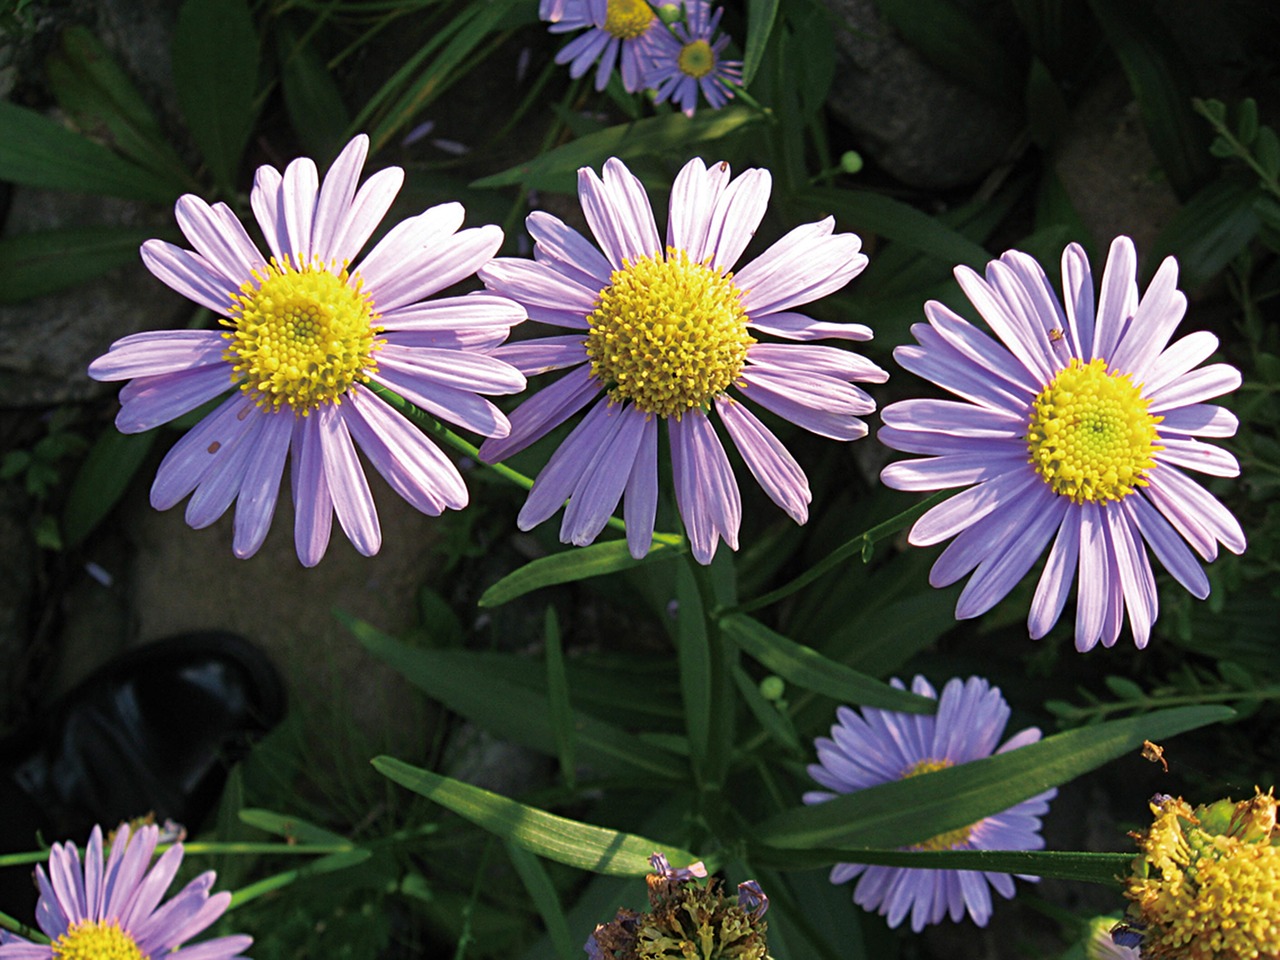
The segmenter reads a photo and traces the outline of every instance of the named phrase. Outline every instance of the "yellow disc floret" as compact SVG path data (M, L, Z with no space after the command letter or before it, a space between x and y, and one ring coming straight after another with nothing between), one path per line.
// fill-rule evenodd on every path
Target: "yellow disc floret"
M686 44L682 48L677 58L677 66L684 74L694 78L699 79L711 73L715 66L716 61L714 52L707 41L699 39Z
M222 335L231 342L223 358L233 365L233 377L262 407L277 410L286 404L301 416L326 403L337 402L354 384L369 381L369 374L376 371L372 353L382 346L376 335L380 330L370 297L362 291L360 277L351 277L345 269L335 274L319 263L296 268L286 256L283 262L273 259L231 296L230 318L220 321L232 331Z
M148 960L132 937L121 929L115 921L101 921L84 920L70 924L67 931L54 940L51 945L51 960Z
M652 9L644 0L608 0L604 30L612 36L625 40L638 38L646 32L655 19Z
M691 261L686 252L669 248L667 258L643 257L612 272L610 285L601 292L595 310L587 317L590 327L585 343L593 375L606 385L612 399L619 403L631 400L644 413L679 419L687 410L704 407L736 380L744 364L748 349L755 341L747 332L747 317L741 305L741 293L729 273L721 273L708 265Z
M942 833L906 848L915 851L934 851L954 849L961 847L969 841L975 824L971 824L960 828ZM924 774L935 772L953 766L952 762L944 759L925 759L914 764L901 774L901 780Z
M1123 498L1147 483L1145 474L1155 466L1154 454L1163 449L1156 426L1164 418L1148 414L1148 401L1126 373L1108 373L1106 361L1097 358L1087 363L1074 359L1034 398L1027 437L1029 462L1054 492L1080 503L1087 501L1103 503Z

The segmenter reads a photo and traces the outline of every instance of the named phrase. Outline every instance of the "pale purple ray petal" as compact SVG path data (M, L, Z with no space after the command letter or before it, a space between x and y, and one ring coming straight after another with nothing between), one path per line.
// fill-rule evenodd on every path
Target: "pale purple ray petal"
M295 267L310 264L312 257L311 239L319 180L316 165L310 158L300 157L290 162L285 171L280 197L284 230L283 241Z
M79 860L78 851L74 843L68 842L61 845L55 844L50 852L49 863L49 878L61 911L74 921L87 918L84 890L84 881Z
M587 288L538 263L513 258L496 258L478 271L478 276L489 289L515 300L528 311L530 318L575 329L588 329L587 317L595 308L600 290Z
M778 312L760 316L748 317L749 328L789 340L840 339L863 341L872 339L872 329L866 325L854 323L840 323L817 321L803 314L794 312Z
M253 938L246 935L232 935L201 942L165 955L164 960L245 960L241 954L253 944Z
M468 351L489 354L507 339L508 331L507 327L461 326L450 330L420 330L384 332L381 336L386 342L412 348L421 347L459 351Z
M812 498L806 475L794 458L778 438L745 407L724 395L716 397L716 406L732 440L752 474L771 499L800 525L808 520L808 506Z
M886 425L905 430L945 433L954 436L976 438L1017 438L1025 436L1028 422L1016 412L979 406L955 401L935 399L910 399L891 404L881 412L881 420Z
M1198 599L1205 599L1210 593L1210 581L1184 540L1179 536L1168 520L1142 496L1131 496L1123 499L1120 504L1164 568L1189 592Z
M360 188L351 204L339 231L322 252L330 265L340 266L353 260L376 229L390 208L404 181L404 171L399 167L389 167L369 177Z
M1186 374L1165 387L1160 388L1150 394L1149 414L1159 414L1165 410L1197 403L1233 391L1240 386L1242 379L1239 369L1226 364L1212 364Z
M809 303L843 287L866 267L869 258L860 253L861 241L857 235L847 233L828 235L831 228L827 221L823 221L827 232L818 234L804 226L795 228L738 273L734 281L742 292L741 301L749 316L762 316Z
M494 357L471 352L432 348L411 348L388 342L377 355L378 365L404 372L443 386L489 394L507 394L520 392L525 386L525 377L514 367Z
M1026 443L1016 438L978 438L958 436L942 432L903 430L892 426L884 426L876 434L882 444L903 452L930 455L949 455L988 454L994 456L1007 453L1016 448L1026 453Z
M1075 579L1080 547L1081 510L1075 504L1068 504L1033 597L1028 618L1028 629L1031 639L1041 639L1056 624L1064 608L1066 600Z
M152 377L144 377L132 380L120 393L121 408L115 420L116 427L123 433L140 433L176 418L223 394L232 387L228 366L218 364Z
M1104 529L1106 544L1104 556L1107 567L1107 579L1109 590L1106 597L1107 605L1100 638L1105 649L1114 646L1117 641L1124 622L1124 592L1119 569L1118 552L1111 536L1110 527Z
M262 409L256 409L246 421L246 429L224 450L219 450L210 467L200 481L185 511L185 520L193 529L204 529L223 515L237 496L256 448L258 438L265 428L267 414Z
M575 79L583 75L596 60L602 51L612 38L601 30L592 29L574 38L555 55L555 62L559 64L570 64L570 76Z
M658 436L658 417L648 417L645 421L641 438L627 483L624 495L624 519L629 552L634 559L641 559L647 554L651 545L655 523L658 496L657 444Z
M1025 451L1012 451L999 457L981 454L960 455L899 461L888 465L881 471L880 480L891 488L906 491L934 491L986 481L1011 472L1023 472L1028 470Z
M1000 272L996 278L1009 304L1024 312L1024 320L1037 335L1035 342L1047 355L1054 350L1050 332L1055 329L1062 331L1065 340L1069 327L1062 305L1045 272L1036 259L1020 251L1009 250L999 259L1005 270ZM1015 283L1004 286L1010 278L1016 279ZM1070 339L1067 344L1070 353Z
M1102 279L1098 307L1092 358L1109 359L1115 351L1137 310L1139 299L1136 278L1136 251L1130 238L1121 235L1112 241Z
M596 71L594 85L597 92L602 91L607 87L609 79L614 69L621 44L620 39L611 37L601 55Z
M403 332L456 332L459 327L482 328L504 337L509 330L527 318L523 306L508 298L488 293L475 292L464 296L441 298L402 307L382 313L379 323L388 333Z
M1033 489L1027 496L1006 505L972 524L955 538L938 557L930 571L929 582L933 587L945 587L959 580L986 560L1006 550L1011 540L1017 537L1030 523L1033 514L1042 514L1052 506L1052 495L1043 487L1039 490Z
M372 392L362 390L351 393L340 411L353 439L395 492L423 513L436 517L446 508L461 509L468 504L469 495L458 469L429 438L402 417Z
M1168 437L1161 439L1165 449L1154 456L1157 461L1182 467L1214 476L1227 477L1237 477L1240 472L1239 463L1233 455L1223 449L1191 439L1182 439Z
M120 925L123 929L133 931L143 926L148 920L170 885L183 859L183 847L178 843L160 856L123 906L119 915Z
M1168 347L1149 365L1144 378L1140 381L1135 377L1135 382L1141 382L1143 395L1149 397L1183 376L1210 356L1218 348L1219 340L1215 335L1206 331L1197 331L1181 338Z
M1003 540L999 553L986 558L968 581L957 603L956 619L968 619L984 613L1005 597L1032 567L1041 554L1060 524L1066 511L1067 500L1061 497L1048 498L1041 496L1040 500L1043 506L1026 519L1015 535Z
M302 418L293 433L291 453L291 484L295 516L295 549L301 563L308 568L318 564L326 552L331 533L333 508L324 466L324 447L320 435L320 423L317 414Z
M177 894L159 908L145 924L139 938L139 947L150 955L157 956L167 952L187 939L200 933L225 913L232 895L225 891L209 896L208 892L214 881L214 873L210 871L195 878Z
M0 957L4 960L48 960L52 957L51 948L48 944L39 945L15 940L0 947Z
M251 207L267 242L271 254L278 261L283 261L287 249L285 245L286 235L281 197L283 178L278 170L268 165L262 165L256 171L252 190L250 195Z
M774 413L814 433L839 440L854 440L866 435L867 425L854 414L872 412L875 404L862 401L849 385L826 378L816 378L813 384L801 383L755 371L744 370L740 378L747 384L743 395ZM836 386L845 388L837 393Z
M391 310L392 306L386 303L382 284L397 278L404 273L416 269L418 259L429 249L435 248L458 231L466 215L461 203L451 202L436 205L415 216L401 221L391 228L362 260L357 270L364 282L365 288L373 297L378 311Z
M1108 524L1108 533L1128 615L1130 627L1136 647L1144 650L1150 636L1150 631L1158 612L1158 603L1155 581L1145 552L1140 541L1135 541L1128 514L1112 504L1102 512Z
M913 546L930 546L951 538L1003 505L1031 493L1031 488L1040 482L1033 473L1010 472L974 486L948 499L932 508L918 519L911 528L908 540Z
M158 839L158 828L142 827L131 839L127 824L121 827L113 844L108 864L103 917L115 918L120 916L149 865Z
M333 256L334 242L346 225L346 221L368 151L369 139L365 134L357 134L341 151L325 175L316 200L310 239L310 250L324 263L328 264Z
M387 387L418 407L443 420L488 437L502 438L508 435L511 428L507 418L494 404L473 392L430 382L411 369L407 372L395 363L386 363L371 377L374 381Z
M34 880L39 896L36 909L36 917L38 925L43 932L53 940L67 931L70 923L75 919L68 916L60 903L42 866L36 865Z
M731 549L737 550L741 510L739 491L726 455L709 417L694 409L677 421L668 419L677 505L688 533L693 556L701 564L710 564L716 550L718 538L722 538Z
M801 375L813 374L863 382L881 383L888 380L888 373L861 355L835 347L821 345L757 343L748 348L747 361L762 368L785 371Z
M1132 374L1135 383L1144 382L1151 364L1165 348L1173 332L1185 314L1188 299L1177 289L1178 273L1177 261L1172 257L1166 257L1150 283L1138 306L1132 324L1108 360L1111 368Z
M292 434L298 417L289 409L272 413L265 413L259 418L264 424L240 486L233 526L233 554L243 560L256 553L264 541L273 519L285 462L291 443Z
M705 240L699 260L710 255L712 267L722 271L731 270L754 236L764 216L771 191L771 175L767 169L748 169L741 174L722 192L715 196L714 207L710 213ZM676 214L673 200L672 217Z
M1090 501L1079 505L1079 561L1075 631L1075 643L1078 651L1085 652L1093 648L1103 634L1111 586L1104 518L1099 507Z
M479 457L487 463L498 462L522 450L586 405L602 388L592 375L588 366L584 365L571 371L524 402L510 416L510 433L502 440L487 439L480 448Z
M968 298L1010 352L1026 369L1033 380L1043 383L1051 379L1053 373L1046 353L1047 337L1031 327L1026 318L1010 307L1003 297L980 275L967 266L960 265L954 269L955 278ZM988 275L1006 273L1005 284L1014 283L1007 276L1008 267L998 261L992 261L988 266Z
M1173 434L1224 438L1234 436L1240 423L1234 413L1224 407L1208 404L1194 404L1167 411L1162 414L1163 419L1158 428L1159 434L1163 437Z
M172 289L221 316L226 316L231 304L231 294L238 289L243 281L225 276L199 254L158 239L150 239L141 245L140 254L144 264L151 273Z
M150 499L152 506L159 510L169 509L194 490L214 465L229 456L237 438L251 426L258 413L253 401L242 393L236 393L200 422L174 445L162 460L151 489Z
M931 361L945 371L956 367L966 383L977 378L979 386L968 388L976 394L978 402L1015 409L1029 402L1030 398L1039 392L1043 384L1031 378L1025 368L1014 359L1007 349L936 301L929 301L924 308L930 323L913 325L911 331L923 349L934 355ZM915 351L909 346L895 349L895 360L900 351ZM945 382L935 381L953 392L960 392ZM982 380L989 381L984 388Z
M634 261L640 258L659 254L662 250L651 206L642 185L618 159L612 157L604 164L602 180L590 167L581 168L578 173L578 192L584 215L602 251L614 269L622 269L624 260Z
M1246 545L1246 539L1238 521L1223 505L1197 483L1175 468L1152 470L1148 477L1148 486L1143 490L1147 497L1206 560L1212 560L1216 555L1216 540L1220 542L1236 555L1242 553Z
M374 556L381 546L381 533L376 508L365 476L344 421L332 403L317 409L311 416L319 418L318 430L323 452L324 473L339 523L347 537L363 556Z
M596 450L610 438L621 421L623 410L604 397L600 399L557 449L537 476L534 484L517 518L518 528L528 531L556 513L568 498L589 465Z
M387 254L380 263L376 280L365 273L362 265L361 272L379 310L387 310L423 299L475 274L478 268L489 262L502 244L502 229L494 224L459 231L446 242L433 243L414 251L399 250L405 259L394 273L382 273L394 254Z
M1073 242L1064 249L1061 265L1065 297L1065 311L1068 324L1064 332L1074 356L1089 359L1096 355L1093 348L1095 324L1095 306L1092 274L1087 255L1079 244Z
M714 163L709 170L701 158L694 157L680 170L672 184L666 235L666 247L684 250L693 262L702 262L706 254L708 230L715 203L730 178L729 164L722 162Z
M554 263L559 270L566 272L584 286L594 285L599 288L609 285L612 267L600 251L577 231L569 227L557 217L543 211L533 211L526 219L526 226L535 243L540 262L545 257Z
M226 278L237 278L242 283L250 279L253 271L264 266L266 262L239 220L225 204L221 203L211 206L195 195L188 194L179 198L175 206L175 215L180 228L199 254L217 271Z
M169 330L137 333L115 341L107 353L94 360L88 368L88 374L96 380L111 381L166 374L212 364L221 364L227 343L218 332L195 330Z
M596 449L589 464L576 483L565 511L560 532L561 542L582 546L592 543L605 526L621 498L639 451L647 416L630 404L620 409L612 420L613 428Z
M491 355L509 363L528 377L587 362L584 337L580 334L572 334L504 344L493 349Z

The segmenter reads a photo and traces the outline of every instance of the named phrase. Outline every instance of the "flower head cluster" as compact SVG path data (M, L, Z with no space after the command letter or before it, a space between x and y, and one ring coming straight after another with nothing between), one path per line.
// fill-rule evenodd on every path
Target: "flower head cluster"
M680 960L695 957L705 960L764 960L767 956L767 923L763 918L769 903L755 880L739 884L737 900L725 897L720 882L714 879L705 885L693 882L708 875L701 861L677 870L670 867L664 855L656 852L649 860L656 872L646 877L651 911L642 914L622 907L611 922L599 925L583 947L591 960Z
M162 906L161 901L183 858L183 846L174 844L150 867L159 836L158 827L148 826L131 833L129 826L122 824L110 844L110 852L104 864L102 829L94 826L82 865L75 843L54 844L50 851L48 876L42 867L36 867L36 881L40 895L36 910L36 922L52 943L43 945L28 943L17 937L0 940L0 960L146 960L163 957L167 960L245 960L241 954L252 944L252 937L239 935L220 937L191 946L182 945L214 923L227 909L232 895L227 892L209 895L216 876L210 871L197 876Z
M865 707L861 713L840 706L830 737L816 740L818 763L808 766L809 774L827 790L806 792L803 802L816 803L883 783L918 776L1018 748L1040 740L1039 728L1027 728L996 747L1011 713L999 689L980 678L949 680L939 696L924 677L916 676L911 692L940 701L936 715L913 715ZM957 923L967 914L980 926L986 925L992 911L991 887L1007 899L1014 895L1015 886L1011 875L982 871L905 868L842 863L831 869L830 882L839 884L860 876L852 898L858 905L886 916L890 927L897 927L910 912L912 929L917 932L949 915ZM1044 847L1039 824L1057 790L1052 788L995 815L933 837L908 849L918 850L1034 850ZM904 684L894 677L892 685L902 690Z
M579 197L598 248L554 216L536 210L526 221L535 242L535 260L497 258L479 272L486 286L524 306L531 319L562 328L559 335L502 345L492 352L530 376L564 368L570 372L522 404L511 416L511 434L484 442L479 455L488 462L507 458L591 404L591 409L541 471L517 520L528 530L552 516L567 501L560 540L582 546L595 540L623 495L628 544L634 557L644 556L652 540L658 496L658 426L665 423L678 507L697 560L709 563L720 539L736 550L742 509L738 487L712 418L714 412L766 494L798 523L807 520L810 495L805 474L777 437L747 408L746 399L823 437L853 441L868 432L860 417L874 411L874 402L854 381L884 382L888 374L855 352L804 342L828 338L868 340L872 331L859 324L817 322L796 309L842 287L867 265L857 235L834 233L833 218L797 227L739 270L732 272L764 216L772 182L767 171L750 169L731 181L728 164L690 161L674 180L664 243L643 185L620 160L610 159L599 178L589 167L579 170Z
M1216 558L1219 543L1238 554L1246 543L1239 523L1216 499L1185 474L1185 469L1228 478L1240 472L1234 456L1199 439L1233 436L1238 419L1225 408L1204 402L1240 385L1240 372L1227 364L1198 365L1217 349L1217 337L1202 331L1169 343L1187 304L1177 285L1177 263L1167 257L1140 299L1136 278L1136 253L1130 239L1120 236L1112 245L1096 303L1088 257L1073 243L1063 253L1065 309L1037 261L1014 250L988 265L985 277L963 266L955 270L959 284L998 340L935 301L924 306L928 322L911 328L919 345L898 347L893 354L902 367L942 387L960 399L912 399L886 406L879 438L887 447L924 457L890 464L881 474L887 486L905 490L967 489L926 512L911 528L910 542L921 547L951 540L930 571L930 583L941 588L969 576L955 611L960 619L978 616L1002 599L1050 547L1027 620L1031 636L1043 637L1058 620L1073 584L1078 582L1074 638L1079 651L1116 643L1126 612L1135 644L1145 647L1157 612L1157 593L1147 547L1180 584L1200 599L1209 594L1209 580L1188 545L1207 561Z
M459 231L464 209L457 203L441 204L396 225L353 267L352 263L384 217L404 180L401 168L386 168L359 185L369 139L361 134L346 145L321 183L313 161L302 157L282 173L267 165L258 170L250 202L271 254L265 258L231 210L187 194L176 203L177 220L194 251L153 239L142 246L144 264L164 283L219 316L223 329L141 332L117 341L88 368L96 380L131 380L121 391L117 427L126 434L144 431L194 410L235 387L235 391L172 448L159 468L150 496L154 507L166 510L191 494L185 518L197 530L212 523L236 502L233 550L241 558L259 550L271 524L286 460L291 458L296 552L306 566L317 564L328 547L333 513L358 552L372 556L381 546L381 527L356 446L398 494L429 516L465 506L469 496L458 470L435 445L369 388L379 383L442 419L487 436L506 436L506 417L480 394L517 393L525 384L520 372L482 352L501 342L525 314L514 302L488 294L425 300L472 274L498 251L503 233L493 225Z
M1141 932L1141 955L1148 960L1251 960L1280 957L1280 833L1277 829L1277 802L1271 791L1256 790L1253 798L1238 802L1223 800L1193 809L1184 800L1158 794L1150 804L1154 819L1149 830L1134 835L1141 851L1126 882L1125 895L1130 901L1127 930Z

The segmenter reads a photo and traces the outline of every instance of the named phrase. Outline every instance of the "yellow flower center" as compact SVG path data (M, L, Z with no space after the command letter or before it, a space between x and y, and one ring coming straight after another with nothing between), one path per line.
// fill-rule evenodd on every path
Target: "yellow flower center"
M612 36L625 40L638 38L648 30L655 18L652 10L644 0L608 0L604 30Z
M51 960L150 960L141 950L134 939L120 928L115 921L101 921L83 920L70 925L67 931L51 943Z
M732 281L732 273L720 273L704 263L692 262L685 251L668 248L667 257L643 257L612 272L610 286L601 291L595 310L587 317L590 327L585 341L592 374L606 385L612 399L619 403L630 400L644 413L679 419L689 409L703 407L735 381L744 364L748 349L755 341L746 330L747 316L740 303L741 291Z
M1086 364L1075 358L1034 399L1027 438L1029 462L1054 492L1080 503L1086 501L1104 502L1121 499L1147 483L1144 475L1155 466L1154 454L1163 449L1156 426L1164 418L1147 413L1148 403L1128 374L1108 373L1106 362L1098 358Z
M232 295L228 319L220 321L232 331L222 335L230 342L223 358L233 365L233 377L245 392L254 395L260 406L277 410L286 403L301 416L326 403L335 402L355 384L369 381L369 374L377 370L372 355L383 343L375 337L383 329L375 323L378 318L357 274L353 280L345 268L335 275L318 262L298 268L286 257L283 263L273 259Z
M694 78L699 79L712 72L715 65L715 55L710 45L707 41L699 39L684 45L677 59L677 65L683 73Z
M911 846L906 849L916 851L933 851L955 849L967 843L976 823L943 833ZM953 766L952 762L948 760L925 759L914 764L902 773L901 780L920 775L938 771Z

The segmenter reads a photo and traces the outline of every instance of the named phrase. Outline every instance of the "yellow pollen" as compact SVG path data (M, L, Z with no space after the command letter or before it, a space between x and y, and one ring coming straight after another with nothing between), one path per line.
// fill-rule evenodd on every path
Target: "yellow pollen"
M714 52L707 41L699 39L684 45L677 59L677 65L684 74L699 80L713 71L716 62Z
M741 291L732 281L732 273L721 273L707 264L692 262L685 251L668 248L667 258L643 257L612 272L610 286L601 291L595 310L587 317L590 326L585 343L593 375L602 382L615 402L632 401L643 413L679 418L690 409L704 407L736 380L745 362L748 348L756 341L747 332L747 316L741 305Z
M934 851L956 849L967 843L976 824L971 825L948 831L907 847L908 850L919 851ZM914 764L902 773L900 779L905 779L923 774L927 774L951 767L953 763L948 760L925 759Z
M115 921L101 921L83 920L70 925L67 931L51 943L51 960L150 960L142 952L133 937L123 931Z
M1154 454L1163 449L1156 426L1164 419L1147 413L1148 403L1128 374L1108 373L1106 361L1097 358L1085 364L1076 357L1034 399L1026 438L1030 464L1054 492L1079 503L1117 501L1147 484L1146 475L1155 465Z
M645 34L655 19L653 11L645 0L608 0L604 30L612 36L625 40L637 38Z
M358 274L353 278L345 268L335 274L320 262L297 267L286 257L283 263L274 259L232 295L229 317L219 322L232 330L222 335L230 342L223 358L233 365L233 378L261 407L278 410L287 403L296 414L305 415L323 404L340 401L341 396L358 383L367 382L376 368L372 354L383 345L375 336L381 332L371 298L364 291Z

